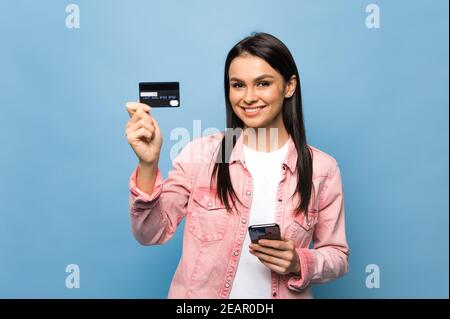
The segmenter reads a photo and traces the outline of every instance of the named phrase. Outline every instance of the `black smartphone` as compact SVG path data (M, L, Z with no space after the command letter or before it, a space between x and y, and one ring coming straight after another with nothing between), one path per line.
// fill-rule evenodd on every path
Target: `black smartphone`
M269 223L271 224L264 224L252 225L248 227L249 233L251 240L252 243L256 243L261 239L281 240L280 228L278 224L274 223Z

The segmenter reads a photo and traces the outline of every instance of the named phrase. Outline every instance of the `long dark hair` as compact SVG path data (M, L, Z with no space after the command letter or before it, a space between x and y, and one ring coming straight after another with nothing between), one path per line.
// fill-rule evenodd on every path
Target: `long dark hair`
M216 185L219 198L229 211L231 210L230 199L234 206L236 200L240 201L233 188L229 171L229 158L237 140L232 136L232 147L226 147L226 141L230 141L229 132L237 128L243 129L244 123L233 111L229 97L229 67L234 58L247 54L258 57L264 60L274 69L281 74L287 83L294 74L297 79L297 86L293 96L284 100L282 110L284 124L295 145L298 154L296 168L298 180L296 190L301 200L296 209L297 214L303 212L307 214L307 210L310 200L313 184L312 179L313 169L311 152L307 144L303 116L299 73L292 55L286 46L278 38L266 33L254 33L236 44L228 53L225 64L224 81L227 127L219 149L212 173L212 178L216 176Z

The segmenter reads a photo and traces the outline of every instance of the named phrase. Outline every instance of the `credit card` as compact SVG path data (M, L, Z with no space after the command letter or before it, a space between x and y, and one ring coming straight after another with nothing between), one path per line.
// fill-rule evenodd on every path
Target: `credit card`
M179 82L139 82L139 96L140 102L148 105L151 107L179 107L180 105Z

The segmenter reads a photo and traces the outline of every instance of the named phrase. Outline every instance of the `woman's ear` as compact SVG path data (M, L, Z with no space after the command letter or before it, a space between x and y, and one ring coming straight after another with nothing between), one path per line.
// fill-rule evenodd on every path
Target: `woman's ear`
M295 92L295 91L297 84L297 79L296 75L293 75L286 84L285 91L285 98L291 98Z

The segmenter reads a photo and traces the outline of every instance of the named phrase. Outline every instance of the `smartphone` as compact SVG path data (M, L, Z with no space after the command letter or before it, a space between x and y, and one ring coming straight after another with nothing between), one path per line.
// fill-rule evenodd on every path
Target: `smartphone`
M252 225L248 227L249 233L251 240L252 243L256 243L261 239L281 240L280 228L278 224L274 223L269 223L271 224L264 224Z

